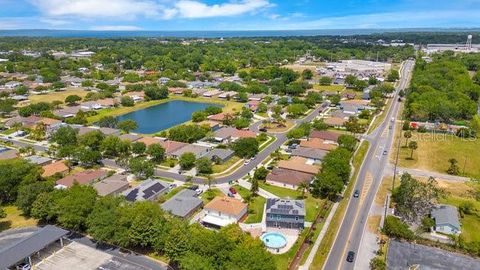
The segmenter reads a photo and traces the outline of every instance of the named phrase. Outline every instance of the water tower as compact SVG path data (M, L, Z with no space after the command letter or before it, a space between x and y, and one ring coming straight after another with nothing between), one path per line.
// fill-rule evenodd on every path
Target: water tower
M472 48L472 35L468 35L466 45L466 50L471 50Z

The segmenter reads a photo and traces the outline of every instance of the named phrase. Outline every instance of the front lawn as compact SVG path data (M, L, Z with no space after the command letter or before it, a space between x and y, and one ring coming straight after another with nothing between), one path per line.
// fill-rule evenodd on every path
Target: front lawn
M206 204L215 198L215 197L220 196L225 196L223 192L220 190L216 188L214 188L204 191L200 197L203 201L204 204Z
M313 87L314 90L325 91L337 91L341 92L346 89L344 85L322 85L317 84L313 85Z
M36 226L37 224L37 220L33 218L28 218L24 216L23 217L22 211L15 206L9 205L11 206L3 206L3 209L7 215L6 218L0 219L0 232L9 229Z
M248 216L244 223L260 223L262 220L266 200L264 197L260 196L255 196L252 201L248 204ZM243 199L250 195L250 191L249 190L238 185L233 186Z
M276 186L260 181L259 182L259 188L263 189L279 197L283 198L287 198L296 199L301 197L301 192L296 190L289 189Z
M236 156L234 156L222 164L216 164L212 166L213 172L214 173L221 173L227 170L240 160L240 158Z

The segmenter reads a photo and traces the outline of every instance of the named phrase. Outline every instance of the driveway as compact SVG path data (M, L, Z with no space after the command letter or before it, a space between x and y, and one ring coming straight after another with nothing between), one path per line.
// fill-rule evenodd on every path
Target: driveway
M408 267L415 265L419 265L418 269L453 270L469 270L480 269L480 260L475 259L461 254L454 253L431 247L392 240L389 245L389 249L387 255L387 269L400 270L408 269Z

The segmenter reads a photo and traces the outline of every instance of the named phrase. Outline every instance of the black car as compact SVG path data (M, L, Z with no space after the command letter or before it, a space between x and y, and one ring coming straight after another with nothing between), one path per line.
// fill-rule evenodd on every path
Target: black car
M353 197L358 198L360 194L359 190L358 189L354 191Z
M265 128L260 128L259 131L263 132L267 132L267 129Z
M351 251L349 251L347 255L347 259L346 257L347 262L351 262L350 263L354 261L355 256L355 252Z
M195 191L200 188L199 187L198 185L193 185L187 188L194 191Z

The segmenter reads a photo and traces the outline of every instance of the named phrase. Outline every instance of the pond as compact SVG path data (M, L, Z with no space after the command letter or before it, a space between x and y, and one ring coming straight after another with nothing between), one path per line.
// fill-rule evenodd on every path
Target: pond
M137 133L150 134L155 133L168 128L178 125L187 121L191 120L191 114L196 111L200 111L210 106L221 107L221 105L209 103L192 102L177 100L175 100L125 114L117 117L118 122L129 119L137 122L138 128L133 131Z

